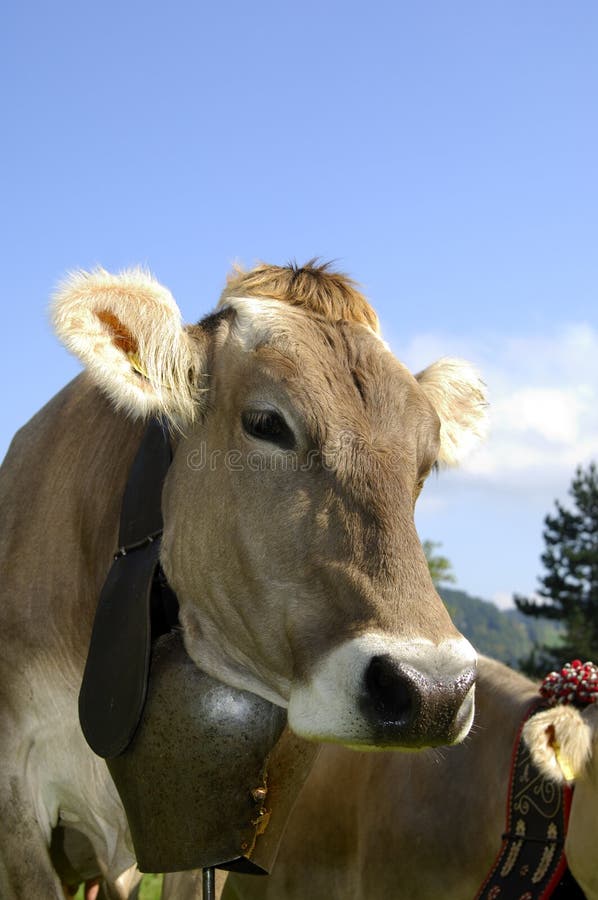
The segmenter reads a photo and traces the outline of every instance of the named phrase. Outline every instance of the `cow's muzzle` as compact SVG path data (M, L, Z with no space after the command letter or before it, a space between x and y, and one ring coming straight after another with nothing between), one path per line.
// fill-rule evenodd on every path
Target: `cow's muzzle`
M414 747L450 744L459 740L473 713L473 690L476 674L475 666L466 667L458 676L438 679L428 675L410 665L398 661L392 656L386 654L373 657L365 670L363 692L360 701L361 711L371 726L375 745Z
M288 711L289 724L297 734L313 740L331 741L362 748L417 748L457 743L467 735L473 721L476 666L476 654L470 643L462 637L450 638L437 644L425 639L402 641L380 633L370 632L351 639L335 647L316 664L306 679L291 686Z

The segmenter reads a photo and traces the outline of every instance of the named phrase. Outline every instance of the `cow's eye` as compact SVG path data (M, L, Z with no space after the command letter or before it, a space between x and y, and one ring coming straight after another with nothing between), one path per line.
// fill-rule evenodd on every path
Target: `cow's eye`
M267 441L285 449L293 449L295 445L295 439L292 431L280 413L271 409L249 409L242 412L242 424L246 434L260 440Z

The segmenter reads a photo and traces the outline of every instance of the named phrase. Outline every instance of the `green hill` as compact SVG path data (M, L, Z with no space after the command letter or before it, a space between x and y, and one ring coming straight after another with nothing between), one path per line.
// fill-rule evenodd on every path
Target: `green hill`
M559 644L560 627L552 621L527 617L515 609L503 611L490 602L469 595L463 591L441 587L439 591L456 626L471 642L478 651L500 660L516 669L521 659L527 657L535 643L548 644Z

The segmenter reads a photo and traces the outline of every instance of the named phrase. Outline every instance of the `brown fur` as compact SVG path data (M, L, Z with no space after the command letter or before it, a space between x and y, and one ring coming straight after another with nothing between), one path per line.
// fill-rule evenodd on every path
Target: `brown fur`
M582 709L567 705L554 707L533 717L525 726L523 734L530 747L534 761L547 777L560 781L574 778L575 784L569 827L565 846L565 850L570 868L588 900L598 900L598 867L596 853L596 836L598 832L598 704L593 703Z
M472 672L473 652L459 636L434 589L413 521L413 505L420 483L439 452L441 415L462 421L459 406L478 403L468 389L439 416L427 392L372 332L369 307L346 278L312 266L303 270L267 268L248 274L243 291L272 280L272 300L231 300L231 315L185 331L171 294L144 272L76 274L59 290L53 319L64 342L86 362L89 370L58 394L14 439L0 474L0 566L3 572L0 617L0 893L2 900L62 896L46 850L51 829L62 813L93 828L99 855L111 856L108 876L131 864L123 812L104 765L85 745L77 718L77 698L96 604L117 540L120 504L128 470L144 428L138 418L155 413L184 422L163 493L162 565L178 596L187 652L209 675L284 705L298 696L313 701L299 733L355 743L381 742L359 705L363 670L378 646L404 660L414 645L440 675L458 664ZM411 734L383 739L431 744L460 735L462 694L437 689L433 680ZM277 470L277 448L242 431L242 413L261 401L281 409L293 425L299 469ZM235 468L226 462L228 453L240 453L246 464ZM319 461L331 449L333 464L326 468ZM202 452L208 462L199 468L192 461ZM349 656L332 652L342 641ZM442 377L435 377L435 396L441 392ZM362 638L356 666L351 655ZM452 396L450 371L444 387ZM264 466L248 465L251 454Z
M364 324L379 334L380 328L377 315L363 294L359 291L355 282L345 274L332 271L329 263L319 263L313 259L300 267L294 264L284 267L261 263L249 271L245 271L240 267L235 267L228 277L226 286L219 301L219 306L225 305L231 298L245 296L270 298L295 306L299 306L334 322L342 320Z
M480 659L476 701L476 719L470 735L459 747L405 754L400 752L367 754L325 745L291 815L272 874L264 880L230 874L223 893L223 900L336 900L467 900L475 895L498 852L505 821L506 794L512 746L522 715L536 689L533 683L491 659ZM174 894L165 894L164 900L174 900Z
M477 714L470 735L462 745L439 751L426 750L416 754L392 753L363 754L331 746L324 747L292 813L272 875L263 880L237 875L229 876L222 896L224 900L302 900L307 894L311 900L466 900L475 896L498 853L504 828L512 746L525 710L538 691L535 684L495 660L480 657L476 698ZM566 706L536 714L523 729L535 761L548 777L559 779L554 767L545 763L543 744L546 724L552 722L564 753L574 757L581 773L576 783L565 850L571 871L589 900L598 899L598 866L596 862L596 836L598 829L598 707L581 712ZM163 900L174 900L175 895L164 891Z

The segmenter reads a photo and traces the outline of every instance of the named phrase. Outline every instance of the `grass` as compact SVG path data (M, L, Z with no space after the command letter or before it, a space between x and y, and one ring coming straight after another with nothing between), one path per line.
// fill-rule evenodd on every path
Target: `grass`
M159 900L161 891L162 881L162 875L147 874L143 876L140 892L140 900ZM75 900L84 900L84 890L82 885L76 895Z
M143 876L140 892L140 900L159 900L162 883L162 875L156 875L148 874Z

